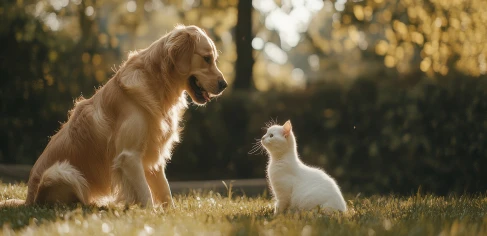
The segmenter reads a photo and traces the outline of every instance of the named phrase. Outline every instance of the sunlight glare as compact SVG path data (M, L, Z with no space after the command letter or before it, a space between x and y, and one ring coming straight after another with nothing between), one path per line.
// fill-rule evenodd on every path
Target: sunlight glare
M298 68L294 68L296 69L293 69L291 75L292 79L299 81L303 81L305 77L305 75L302 69Z
M305 6L306 8L312 12L317 12L321 10L324 6L324 1L320 0L307 0ZM327 2L329 2L328 0Z
M256 50L262 50L264 46L264 42L263 39L259 38L260 37L255 37L252 41L252 47Z
M45 24L53 31L58 31L60 27L60 23L55 13L50 13L45 19Z
M287 14L286 14L279 8L274 10L266 17L265 22L265 26L270 30L278 30L280 25L290 23L288 22L287 21Z
M343 4L341 4L337 1L334 6L335 6L335 9L340 12L343 11L344 11L345 7L345 5Z
M286 63L288 59L288 57L286 53L280 48L276 45L272 43L268 42L265 44L264 51L270 59L274 62L282 65Z
M346 2L348 1L346 0L337 0L334 5L336 10L340 12L343 11L344 11Z
M332 12L333 8L333 3L331 1L327 0L325 2L324 0L323 7L324 8L326 12Z
M54 10L58 11L65 7L69 4L69 0L51 0L49 1L51 5L54 9Z
M252 4L254 8L265 14L266 14L272 11L278 7L274 1L275 0L252 0Z
M300 33L306 32L307 31L313 17L317 12L326 5L320 0L290 0L282 3L282 7L278 7L272 0L254 0L253 3L255 8L264 13L268 14L265 18L265 26L267 29L276 31L279 35L281 43L280 45L283 50L288 51L297 46L301 39ZM346 0L338 0L342 3L346 2ZM327 1L328 3L333 5L331 2Z
M366 50L368 47L368 43L366 39L366 34L362 31L361 30L358 34L358 47L362 50Z
M305 0L291 0L291 3L294 8L298 7L303 6L305 2L303 1Z
M136 2L132 0L133 1L128 1L126 7L128 12L135 12L137 8Z
M39 2L36 4L34 16L39 17L42 13L46 12L44 10L44 2Z
M313 54L308 57L308 62L310 66L313 71L318 71L320 67L320 63L318 55L314 54Z
M299 68L294 68L291 73L292 83L297 88L305 88L306 84L306 80L304 71L303 70Z
M307 29L311 20L311 15L309 11L303 6L298 6L291 11L289 15L292 18L296 25L297 31L302 32L306 32Z
M288 51L290 50L298 44L300 40L300 35L295 28L296 27L291 28L290 26L290 30L282 31L279 34L282 48Z
M299 28L297 19L285 13L282 9L278 8L270 13L265 22L267 28L271 30L276 30L279 34L282 45L284 49L289 50L297 45L300 39L299 31L297 28ZM307 28L308 24L300 27L301 28ZM299 13L294 17L301 17Z
M85 10L85 14L88 16L92 16L94 13L94 8L92 6L88 6Z

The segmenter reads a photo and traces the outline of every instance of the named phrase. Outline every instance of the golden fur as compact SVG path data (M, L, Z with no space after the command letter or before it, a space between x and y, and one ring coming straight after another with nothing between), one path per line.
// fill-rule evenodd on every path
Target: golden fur
M60 202L66 203L79 202L86 204L97 204L103 198L114 196L121 202L152 206L152 204L166 204L173 205L170 190L164 171L166 160L170 158L174 143L178 142L180 129L179 122L187 106L185 92L189 94L194 102L201 105L207 102L209 97L218 96L227 85L216 64L217 52L213 41L197 26L177 26L173 30L143 50L130 53L127 61L123 63L114 76L89 99L79 98L68 115L68 120L52 138L31 170L28 185L27 205ZM196 78L197 84L208 94L204 99L191 85L190 76ZM17 200L4 201L4 205L18 205L24 202Z

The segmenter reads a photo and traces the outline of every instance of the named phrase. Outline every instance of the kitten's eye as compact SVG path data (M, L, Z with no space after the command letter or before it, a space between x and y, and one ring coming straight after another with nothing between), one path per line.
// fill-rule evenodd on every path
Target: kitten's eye
M212 60L211 56L204 56L203 58L206 63L211 64Z
M270 134L270 138L274 137L273 136L273 134Z

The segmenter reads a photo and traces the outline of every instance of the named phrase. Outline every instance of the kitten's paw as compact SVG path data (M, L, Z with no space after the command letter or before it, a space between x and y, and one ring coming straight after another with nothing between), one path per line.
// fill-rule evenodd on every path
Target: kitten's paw
M289 203L288 203L284 201L278 201L275 206L275 215L283 213L289 208Z
M281 208L277 207L276 208L274 212L274 216L279 215L277 214L282 214L286 212L286 208L282 207Z

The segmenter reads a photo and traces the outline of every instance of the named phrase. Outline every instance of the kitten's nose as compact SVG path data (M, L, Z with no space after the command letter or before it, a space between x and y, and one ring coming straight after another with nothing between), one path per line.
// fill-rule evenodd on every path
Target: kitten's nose
M220 92L222 92L226 87L227 89L228 85L226 81L224 80L222 76L220 76L218 81L219 91Z

